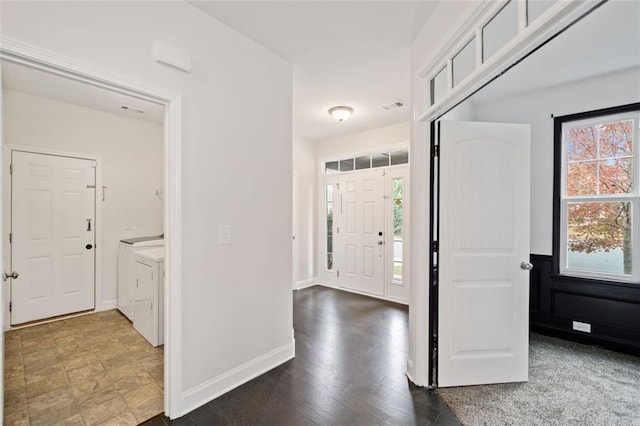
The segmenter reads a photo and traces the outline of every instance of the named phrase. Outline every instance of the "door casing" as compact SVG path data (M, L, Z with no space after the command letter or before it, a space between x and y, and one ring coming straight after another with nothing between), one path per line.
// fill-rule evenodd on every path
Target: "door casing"
M172 419L185 415L183 404L182 389L182 328L180 321L182 314L182 287L181 283L182 271L182 192L182 97L179 93L152 85L72 58L3 36L0 39L0 59L42 70L77 81L160 104L165 106L164 129L164 186L166 193L164 200L165 233L165 328L164 375L165 390L164 395L164 407L165 415ZM0 415L3 415L3 380L0 376ZM4 295L0 291L0 306L4 306ZM4 339L0 339L0 353L4 351ZM5 372L3 356L0 365L1 373ZM0 165L7 166L3 154Z

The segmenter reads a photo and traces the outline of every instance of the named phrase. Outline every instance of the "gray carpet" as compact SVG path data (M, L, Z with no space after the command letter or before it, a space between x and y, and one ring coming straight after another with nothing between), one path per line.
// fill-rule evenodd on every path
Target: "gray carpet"
M640 358L536 334L530 335L529 383L488 385L450 388L439 388L437 391L464 425L640 425Z

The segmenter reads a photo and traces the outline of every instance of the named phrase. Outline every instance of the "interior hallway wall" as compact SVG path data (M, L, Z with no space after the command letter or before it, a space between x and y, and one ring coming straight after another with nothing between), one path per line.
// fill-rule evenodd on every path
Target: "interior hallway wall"
M103 185L107 186L104 203L100 187L96 192L97 204L103 213L101 254L103 263L102 309L115 308L117 301L117 252L119 239L139 236L160 235L163 231L163 201L153 191L163 189L164 150L163 125L129 118L17 91L3 90L3 102L4 144L27 147L35 147L67 152L101 156Z
M336 157L342 154L365 154L374 152L379 149L385 149L396 146L408 146L410 135L409 131L410 127L410 122L402 122L382 127L366 131L325 140L317 142L317 157L319 161L328 157ZM323 173L323 169L319 172Z
M296 136L293 137L293 171L295 175L294 190L294 237L294 271L293 288L297 289L314 284L317 280L315 247L317 243L317 229L316 225L317 215L317 179L316 142Z
M291 63L183 1L159 2L2 2L0 15L2 35L70 58L153 87L158 87L182 96L182 160L178 191L181 195L181 277L170 284L181 287L180 317L172 319L180 328L182 340L178 346L181 380L169 393L178 392L172 416L179 416L294 356L292 312L292 218L292 68ZM153 43L159 40L181 49L192 57L193 70L188 74L156 63L152 55ZM232 244L219 245L220 226L232 226Z
M553 172L554 152L553 117L594 110L637 102L640 91L640 69L638 67L558 86L550 87L496 101L475 105L476 120L481 121L524 123L531 123L531 254L552 255L553 193Z

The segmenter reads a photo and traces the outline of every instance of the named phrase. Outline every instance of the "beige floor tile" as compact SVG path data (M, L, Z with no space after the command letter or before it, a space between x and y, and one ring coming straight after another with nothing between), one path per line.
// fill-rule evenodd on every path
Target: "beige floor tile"
M87 425L90 426L97 425L114 418L121 414L129 411L129 410L124 400L119 396L115 398L95 405L81 408L82 415Z
M155 384L154 379L144 369L140 368L140 370L115 382L116 387L120 393L125 394L131 392L136 392L140 390L147 385L151 384Z
M31 425L45 425L47 426L74 416L74 415L79 414L70 391L65 388L61 388L39 396L29 399L29 414Z
M50 336L38 336L38 337L27 339L22 338L22 352L24 355L35 352L39 352L48 349L55 349L55 343L54 339Z
M87 348L82 347L82 351L74 352L61 357L64 368L68 371L72 370L92 364L99 363L99 360L93 350L83 350Z
M69 383L66 372L64 370L41 376L34 376L28 377L26 386L27 392L27 398L30 400L39 395L45 394L63 387L67 388Z
M80 402L86 399L96 392L107 389L111 389L113 387L113 383L109 377L103 372L87 377L79 377L71 380L71 386L72 392L76 401Z
M151 401L156 401L160 400L163 393L159 386L155 383L151 383L140 388L135 392L130 392L123 395L123 397L129 407L133 410L135 415L135 409L142 406L147 405Z
M36 374L44 370L49 369L56 365L61 364L57 351L54 349L47 350L24 355L23 360L25 368L25 372L27 376L29 375Z
M73 416L63 420L53 424L56 426L84 426L85 424L84 420L81 414L77 414Z
M109 370L117 368L128 364L138 362L131 354L127 352L122 352L124 353L120 353L113 357L108 359L102 359L101 362L104 365L105 369Z
M156 398L149 400L143 404L133 409L134 414L139 423L143 422L162 413L164 409L163 405L163 401Z
M81 395L76 398L75 397L77 405L80 410L104 403L105 402L112 400L121 396L117 390L114 384L109 384L109 385L90 394L86 395Z
M101 362L97 362L95 363L89 364L76 369L71 370L67 372L68 376L71 381L84 379L93 377L95 375L103 373L105 369Z
M158 384L162 387L163 387L164 377L164 369L163 365L159 365L151 368L147 370L147 371L156 382Z
M132 412L127 412L105 422L100 424L100 426L135 426L139 424L136 418Z
M4 392L4 404L5 408L12 405L18 405L22 403L26 403L27 399L26 392L26 384L20 387L10 388L5 387Z
M21 411L11 412L9 413L5 411L3 424L6 426L30 426L29 416L25 405L25 410Z
M138 333L124 316L115 310L101 313L82 316L8 332L5 337L5 424L28 425L82 425L86 424L133 425L163 412L163 348L154 348Z

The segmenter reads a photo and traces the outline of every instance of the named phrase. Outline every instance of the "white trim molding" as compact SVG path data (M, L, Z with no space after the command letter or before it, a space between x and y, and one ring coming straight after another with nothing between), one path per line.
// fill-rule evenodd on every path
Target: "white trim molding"
M248 362L222 374L204 383L194 387L184 392L183 397L183 413L185 414L228 392L237 387L294 358L295 354L295 341L293 338L292 341L268 353L262 355Z
M165 380L165 399L164 408L165 414L171 418L175 418L182 414L182 337L181 333L182 287L181 283L182 271L181 245L182 239L182 227L181 176L182 118L181 95L116 73L18 40L0 35L0 58L7 61L24 65L112 91L147 100L165 105L165 189L167 196L164 204L166 245L165 252L165 338L164 364Z
M515 37L490 58L481 64L467 77L455 87L450 87L444 97L433 105L425 105L423 111L417 111L418 121L429 121L447 112L467 97L503 73L546 42L601 4L603 0L573 0L557 2L539 18L528 26L521 27ZM468 41L481 32L481 30L505 5L504 1L489 1L485 0L471 14L449 40L445 42L435 55L425 62L425 66L418 71L418 78L427 89L423 91L430 98L429 81L444 67L450 65L451 60ZM520 10L526 7L526 1L518 2Z
M318 284L318 277L313 277L308 279L299 281L296 282L296 286L295 290L299 290L307 288L314 286Z

